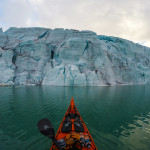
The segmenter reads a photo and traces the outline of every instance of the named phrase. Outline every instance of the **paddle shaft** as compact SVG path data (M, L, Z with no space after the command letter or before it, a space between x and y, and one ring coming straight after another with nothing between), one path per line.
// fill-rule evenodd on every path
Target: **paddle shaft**
M56 138L51 138L52 140L59 150L64 150L64 147L63 149L61 148L60 147L58 143L57 142Z

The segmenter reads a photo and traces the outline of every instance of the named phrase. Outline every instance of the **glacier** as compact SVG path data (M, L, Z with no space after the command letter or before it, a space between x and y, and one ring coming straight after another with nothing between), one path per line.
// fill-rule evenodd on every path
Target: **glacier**
M4 32L0 27L0 85L44 85L67 86L108 86L123 85L146 84L150 84L150 48L141 45L125 39L110 36L98 35L94 32L86 30L82 31L70 29L61 29L63 28L50 29L37 27L29 28L20 28L12 27Z

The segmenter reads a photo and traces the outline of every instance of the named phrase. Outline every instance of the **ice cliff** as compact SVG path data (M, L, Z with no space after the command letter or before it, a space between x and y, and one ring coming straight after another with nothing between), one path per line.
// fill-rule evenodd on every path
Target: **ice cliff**
M54 30L43 28L15 28L13 27L4 32L0 28L0 85L12 85L16 84L31 85L46 85L69 86L93 86L112 85L135 84L145 84L150 83L150 48L146 47L140 45L127 40L115 37L103 36L90 31L83 31L63 29L54 29Z

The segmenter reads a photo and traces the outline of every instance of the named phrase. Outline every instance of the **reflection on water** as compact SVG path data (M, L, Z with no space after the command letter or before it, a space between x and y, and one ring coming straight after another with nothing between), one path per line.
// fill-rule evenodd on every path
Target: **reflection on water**
M51 87L45 86L43 87L0 87L0 150L21 150L19 149L28 150L48 150L50 146L51 142L45 137L40 134L37 129L37 123L39 119L46 117L50 119L56 131L64 115L72 97L74 97L75 102L79 111L89 130L99 150L128 150L149 150L150 148L150 86L134 86L112 87Z

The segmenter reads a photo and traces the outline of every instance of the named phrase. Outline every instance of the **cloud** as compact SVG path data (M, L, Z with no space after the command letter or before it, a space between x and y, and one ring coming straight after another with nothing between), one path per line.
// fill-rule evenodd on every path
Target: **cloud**
M38 26L46 27L51 28L70 28L82 30L91 30L96 32L99 34L115 36L121 37L127 39L134 41L150 41L150 30L149 26L150 22L150 10L149 8L150 4L150 0L128 0L124 1L116 0L72 0L6 0L1 2L3 5L3 9L0 3L0 26L7 28L13 26L21 27Z
M144 46L150 47L150 42L144 42L146 41L142 42L140 42L138 43Z

